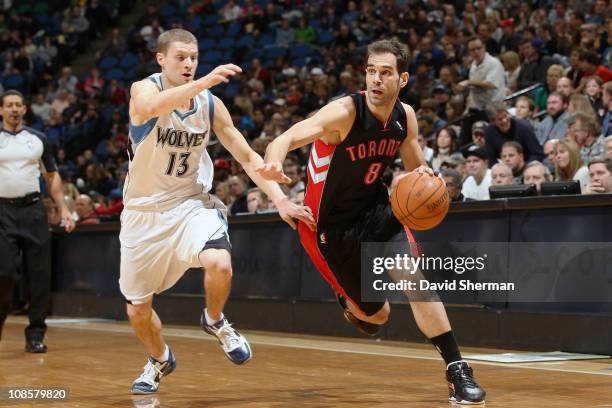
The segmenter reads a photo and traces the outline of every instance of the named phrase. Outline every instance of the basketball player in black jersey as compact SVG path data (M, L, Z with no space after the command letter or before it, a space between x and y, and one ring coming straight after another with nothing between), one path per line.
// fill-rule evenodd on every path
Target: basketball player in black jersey
M388 192L380 177L399 151L406 170L434 174L427 165L417 139L418 131L414 109L398 100L398 94L408 81L408 51L404 45L394 40L383 40L369 44L366 72L367 91L341 98L328 104L311 117L296 124L269 145L264 165L257 170L266 178L279 182L289 182L288 177L283 173L282 164L288 151L313 143L308 165L308 183L304 203L312 209L317 225L315 232L300 223L298 227L302 244L321 274L335 290L347 320L363 332L374 335L387 320L390 312L389 303L363 302L361 297L360 248L362 242L383 242L401 239L414 242L409 230L405 229L391 213ZM442 302L415 302L410 303L418 326L441 354L447 366L446 377L449 388L449 399L453 402L468 404L484 404L485 391L475 382L471 368L462 358Z

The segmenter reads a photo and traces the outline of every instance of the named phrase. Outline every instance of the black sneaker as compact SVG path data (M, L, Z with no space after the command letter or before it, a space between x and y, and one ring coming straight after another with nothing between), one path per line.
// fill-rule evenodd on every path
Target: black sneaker
M359 331L366 335L371 336L376 336L380 331L381 325L370 323L359 319L347 308L346 298L342 295L338 293L336 295L338 303L342 307L345 319L351 324L356 327Z
M459 404L464 404L468 405L473 404L485 404L486 391L478 385L474 379L472 368L464 361L458 361L452 363L447 366L446 375L446 379L448 383L449 391L449 401Z

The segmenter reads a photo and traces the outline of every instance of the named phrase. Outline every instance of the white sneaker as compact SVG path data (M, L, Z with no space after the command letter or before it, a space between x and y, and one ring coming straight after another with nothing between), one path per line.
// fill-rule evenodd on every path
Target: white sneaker
M220 321L213 325L208 325L203 310L201 318L201 324L204 331L216 337L220 343L225 354L229 360L238 365L248 362L252 356L251 348L246 338L233 328L226 318L221 319Z
M167 361L163 362L158 361L152 357L149 358L142 374L133 382L131 390L132 394L149 394L157 392L162 377L168 375L174 371L176 367L176 360L170 348L169 349L169 356Z

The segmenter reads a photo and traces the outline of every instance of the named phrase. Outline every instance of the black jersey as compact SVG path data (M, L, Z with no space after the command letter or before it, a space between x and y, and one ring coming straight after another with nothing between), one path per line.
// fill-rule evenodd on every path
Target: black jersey
M381 179L385 169L393 162L401 144L407 136L407 116L403 106L398 99L386 123L382 123L372 114L367 105L365 92L350 95L355 105L356 113L353 125L344 141L338 145L328 145L319 139L313 144L308 165L308 182L304 204L310 206L319 226L348 225L373 206L384 201L388 202L388 192Z

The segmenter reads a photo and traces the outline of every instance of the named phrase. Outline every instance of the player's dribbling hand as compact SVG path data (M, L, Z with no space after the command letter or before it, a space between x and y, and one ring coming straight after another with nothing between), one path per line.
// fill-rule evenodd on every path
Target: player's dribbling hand
M296 228L296 224L295 219L304 222L310 230L314 231L315 229L316 223L313 216L312 211L309 207L296 204L292 202L286 197L276 204L280 217L295 230Z
M239 66L232 64L226 64L215 67L210 73L203 77L197 80L204 84L206 88L211 88L221 83L221 82L228 83L230 77L242 72L242 70Z
M422 174L427 174L431 176L435 176L433 169L425 165L421 165L414 170L414 172Z
M291 178L284 174L283 170L282 163L278 162L268 162L270 163L265 163L259 167L254 170L261 175L264 179L274 181L278 183L282 183L287 184L291 182Z

